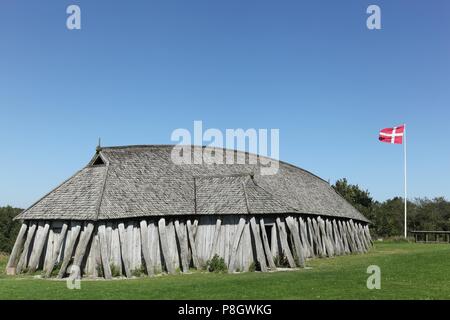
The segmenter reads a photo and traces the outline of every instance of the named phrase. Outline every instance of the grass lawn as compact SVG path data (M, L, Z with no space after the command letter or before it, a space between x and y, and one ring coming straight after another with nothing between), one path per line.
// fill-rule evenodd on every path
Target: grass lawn
M266 273L220 274L198 273L126 280L112 280L82 281L80 290L68 290L64 281L36 279L30 276L6 276L4 272L7 257L0 257L0 299L450 299L450 246L446 244L425 244L385 242L375 244L374 248L366 255L354 255L308 261L307 265L312 268L293 271ZM368 265L378 265L381 269L381 290L367 290L366 281L369 276L366 272Z

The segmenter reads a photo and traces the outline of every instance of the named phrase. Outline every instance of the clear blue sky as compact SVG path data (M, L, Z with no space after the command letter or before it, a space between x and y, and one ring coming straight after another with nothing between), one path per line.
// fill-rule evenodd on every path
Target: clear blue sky
M409 190L412 197L450 196L450 1L444 0L424 1L377 0L281 1L250 0L70 1L61 0L45 1L3 0L0 5L0 129L1 145L0 168L0 205L28 206L86 164L94 153L99 135L104 145L151 144L170 143L170 133L177 128L192 128L194 120L201 120L207 128L280 128L280 158L332 181L344 177L368 189L376 199L383 200L403 193L403 163L401 146L380 143L377 139L378 129L406 122L408 126L409 170ZM382 11L382 31L369 31L366 27L366 9L369 4L378 4ZM66 7L71 4L80 5L82 13L82 31L69 31L66 27Z

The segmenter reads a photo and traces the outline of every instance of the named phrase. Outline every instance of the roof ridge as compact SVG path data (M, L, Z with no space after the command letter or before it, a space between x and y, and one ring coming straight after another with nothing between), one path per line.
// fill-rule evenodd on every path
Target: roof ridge
M302 171L310 175L315 177L324 182L328 184L328 181L313 173L307 170L293 164L277 159L272 158L268 156L262 155L241 150L233 149L222 147L209 146L201 145L202 148L221 149L225 152L227 150L239 153L243 153L246 155L251 155L264 158L271 160L277 161L280 163ZM105 150L116 150L123 149L144 148L162 148L160 149L167 148L177 146L176 144L152 144L148 145L144 144L142 145L134 145L114 146L100 147L98 151ZM181 146L200 147L200 145L190 144L185 145L177 145Z

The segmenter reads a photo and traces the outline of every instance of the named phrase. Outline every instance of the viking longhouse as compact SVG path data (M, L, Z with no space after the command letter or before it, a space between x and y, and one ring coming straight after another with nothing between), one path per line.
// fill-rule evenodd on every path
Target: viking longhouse
M325 180L295 166L280 161L278 172L273 175L261 175L258 164L176 164L170 159L174 146L153 145L149 146L99 147L90 163L15 218L23 222L7 266L8 274L40 271L47 277L66 277L71 270L70 266L79 266L81 276L110 278L121 276L131 277L137 274L148 274L188 272L190 268L204 268L208 260L217 255L224 259L229 272L256 270L266 271L276 269L282 261L288 268L303 267L306 259L366 252L372 246L367 219L337 193ZM236 156L250 157L247 153L231 151Z

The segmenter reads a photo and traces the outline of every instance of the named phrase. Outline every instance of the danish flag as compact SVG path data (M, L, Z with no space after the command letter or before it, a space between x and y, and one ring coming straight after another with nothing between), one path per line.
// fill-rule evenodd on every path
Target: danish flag
M380 130L379 135L379 140L382 142L394 144L402 144L403 142L404 133L405 129L405 125L404 124L399 126L391 128L385 128Z

